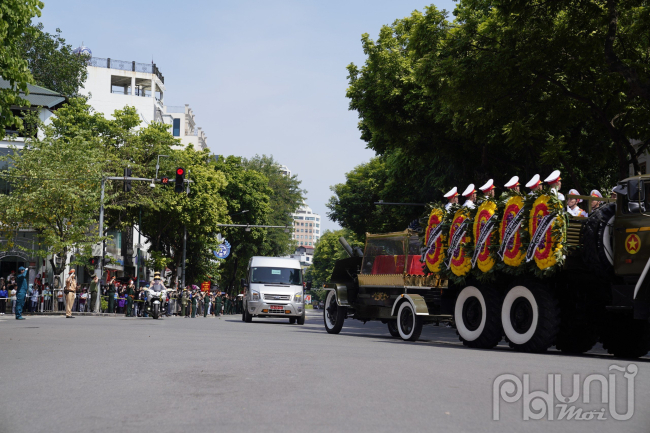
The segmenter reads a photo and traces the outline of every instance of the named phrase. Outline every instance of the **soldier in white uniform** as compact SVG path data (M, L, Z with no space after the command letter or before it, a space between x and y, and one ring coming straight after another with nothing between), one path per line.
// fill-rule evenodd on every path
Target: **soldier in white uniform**
M567 212L573 216L580 217L588 217L588 213L576 205L584 200L576 198L569 197L567 204ZM574 189L570 189L568 193L570 195L580 195L578 191Z
M467 208L473 209L475 208L476 194L475 184L470 184L463 193L462 195L466 200L463 205L465 207L469 207Z
M519 187L520 185L518 176L513 176L504 186L504 187L514 191L518 192L520 191Z
M599 208L603 202L595 200L591 200L591 206L592 212ZM602 194L597 190L595 189L590 192L590 196L593 197L598 198L602 198Z
M533 192L541 188L541 182L539 174L535 174L531 179L525 186L530 189L530 191L529 195Z
M495 194L495 188L494 184L493 179L489 179L484 185L479 188L483 193L486 197L493 198L494 198Z
M449 212L449 210L453 204L457 204L458 202L458 196L457 187L454 187L443 196L449 201L445 206L445 210Z
M562 201L566 201L564 195L560 192L561 186L561 174L559 170L555 170L546 178L544 182L545 182L551 187L551 191Z

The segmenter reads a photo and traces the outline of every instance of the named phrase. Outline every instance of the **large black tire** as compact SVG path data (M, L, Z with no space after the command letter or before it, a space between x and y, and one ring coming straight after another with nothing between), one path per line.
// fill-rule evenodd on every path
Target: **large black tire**
M325 303L324 310L324 323L327 332L331 334L339 334L342 328L344 321L347 316L347 307L337 305L336 294L334 290L329 290Z
M253 316L252 314L248 312L248 308L246 304L244 304L243 307L242 320L246 323L251 323L252 321Z
M305 317L304 313L301 317L297 318L297 324L300 325L304 325L305 321Z
M289 323L291 324L295 324L296 322L296 318L292 318L294 317L290 318L289 319Z
M417 341L421 334L423 326L423 320L422 316L417 316L415 310L409 301L404 301L399 306L397 317L397 326L400 337L405 341Z
M393 337L399 338L400 336L397 326L397 320L393 319L389 320L388 319L387 325L390 335Z
M591 214L585 223L582 229L582 239L583 243L582 254L585 265L593 272L601 276L608 276L613 274L613 223L616 211L616 203L609 203L602 206Z
M598 342L598 333L594 322L585 317L577 317L572 315L570 311L566 313L563 308L561 315L561 321L560 330L557 337L556 344L556 349L560 350L565 353L570 353L574 354L587 352L592 349L594 345Z
M557 299L539 283L532 281L531 282L517 283L513 284L506 294L504 298L501 310L501 320L505 336L510 346L517 351L539 353L544 352L555 344L560 325L560 312Z
M501 323L501 295L492 287L485 284L478 284L465 286L459 293L455 303L454 318L459 338L465 346L476 348L493 348L502 340L503 330Z
M637 358L646 355L650 350L650 323L646 320L634 320L630 314L620 314L608 313L602 325L601 334L601 341L605 350L609 353L615 356L625 358Z

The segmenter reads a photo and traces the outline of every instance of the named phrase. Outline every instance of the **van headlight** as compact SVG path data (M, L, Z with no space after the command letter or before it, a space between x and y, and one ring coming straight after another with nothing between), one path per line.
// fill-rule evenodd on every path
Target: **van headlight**
M254 301L259 301L260 299L260 293L258 291L252 290L251 293L251 300Z
M302 299L303 293L302 292L296 292L294 296L294 302L302 303Z

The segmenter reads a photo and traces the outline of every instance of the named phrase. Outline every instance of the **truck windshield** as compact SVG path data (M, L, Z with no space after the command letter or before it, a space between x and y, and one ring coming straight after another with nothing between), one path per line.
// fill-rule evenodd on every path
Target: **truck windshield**
M300 269L268 267L253 267L251 274L251 283L268 284L297 285L302 285L302 273Z

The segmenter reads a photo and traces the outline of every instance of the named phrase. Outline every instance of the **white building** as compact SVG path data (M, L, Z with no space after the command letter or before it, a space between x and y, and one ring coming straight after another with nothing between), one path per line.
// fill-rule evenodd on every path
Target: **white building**
M297 241L299 246L308 246L313 247L320 238L321 234L320 221L321 220L320 215L315 213L304 203L296 212L292 214L293 224L294 228L292 238Z
M205 132L195 126L194 113L187 104L181 107L165 105L165 78L154 63L141 63L133 61L125 61L108 58L91 57L88 64L87 73L87 78L80 93L90 97L89 104L97 111L108 117L112 116L114 111L129 106L134 106L144 126L153 122L160 122L171 126L171 133L180 139L183 145L192 144L196 150L208 149ZM92 55L87 47L79 47L74 51Z
M311 266L313 263L314 247L308 246L299 246L295 251L295 253L288 256L293 259L299 260L302 266L305 267Z

